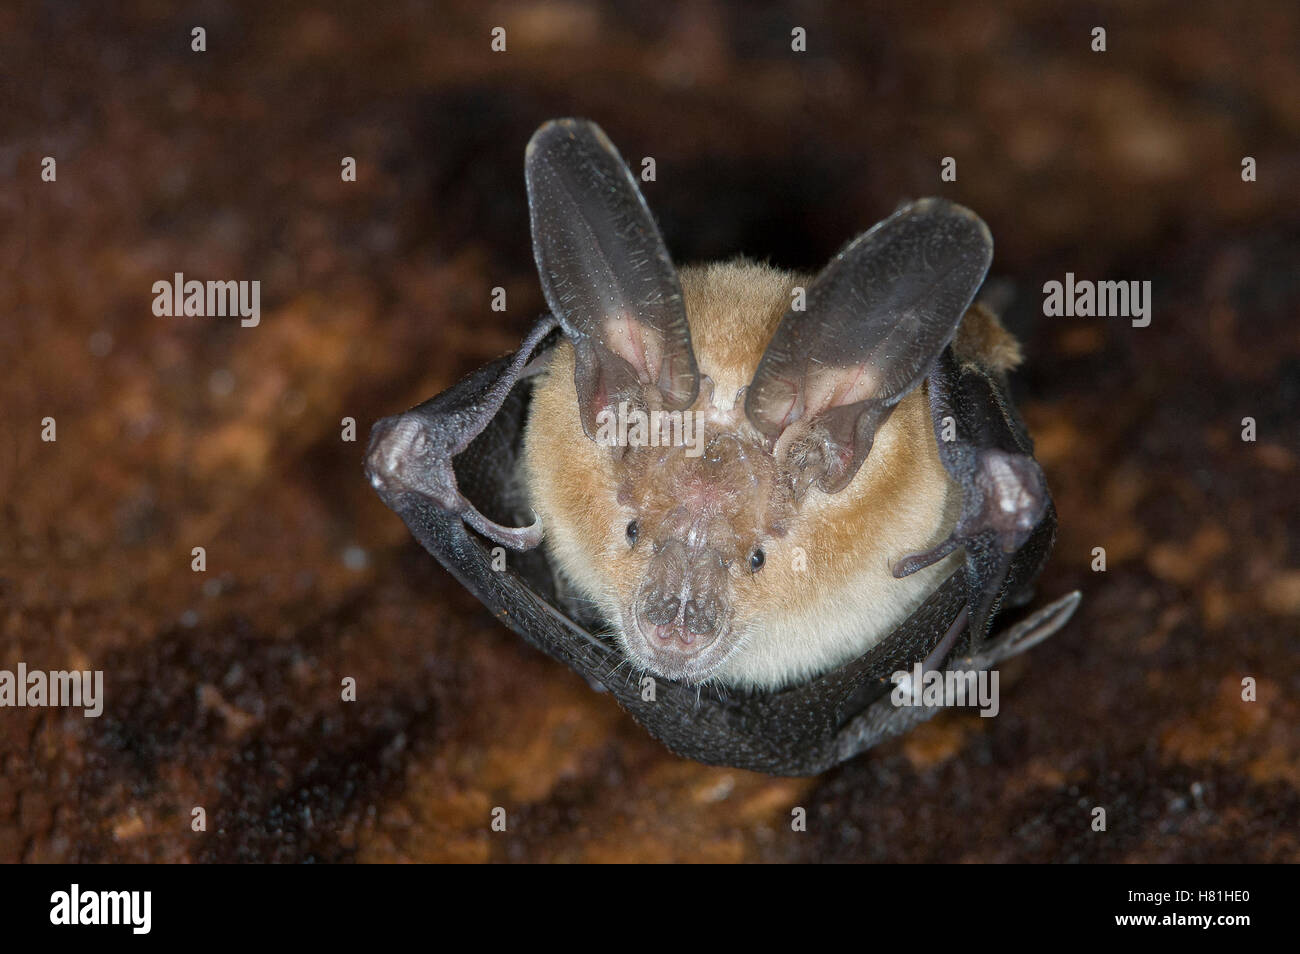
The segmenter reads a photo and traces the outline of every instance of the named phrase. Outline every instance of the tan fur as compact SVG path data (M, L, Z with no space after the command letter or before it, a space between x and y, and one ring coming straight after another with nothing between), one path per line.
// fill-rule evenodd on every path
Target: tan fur
M758 574L733 566L734 625L743 636L739 647L712 677L731 686L776 688L833 668L861 654L904 620L958 564L958 553L906 579L895 579L889 568L903 556L929 548L948 536L960 504L960 492L939 461L925 390L923 386L905 397L878 432L869 456L848 487L833 496L811 488L783 536L765 539L766 564ZM620 472L610 451L585 437L577 412L572 349L566 341L556 347L550 369L536 382L525 441L524 476L553 561L575 594L595 602L615 630L647 567L645 547L629 548L624 531L633 511L616 501ZM698 366L714 382L713 405L723 412L733 407L738 390L749 383L764 349L790 303L790 289L811 279L744 260L682 269L680 276ZM1019 362L1019 346L989 311L971 308L958 335L964 355L1000 368Z

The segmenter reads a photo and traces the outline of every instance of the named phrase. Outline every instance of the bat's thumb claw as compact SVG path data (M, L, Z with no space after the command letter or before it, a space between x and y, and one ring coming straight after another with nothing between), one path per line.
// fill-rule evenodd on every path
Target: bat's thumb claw
M542 523L535 513L531 525L524 527L506 527L485 517L459 492L447 440L439 440L439 431L419 409L379 421L374 427L366 457L366 474L372 486L392 509L402 513L404 496L415 495L425 498L440 509L460 516L466 524L492 541L519 550L535 548L542 540Z
M910 554L902 558L893 566L891 571L894 577L901 579L938 562L962 545L962 541L954 533L938 545L926 551Z
M527 550L535 547L541 543L543 536L542 520L535 513L533 522L529 526L516 528L503 526L488 519L470 505L462 514L464 521L471 527L491 540L517 550Z

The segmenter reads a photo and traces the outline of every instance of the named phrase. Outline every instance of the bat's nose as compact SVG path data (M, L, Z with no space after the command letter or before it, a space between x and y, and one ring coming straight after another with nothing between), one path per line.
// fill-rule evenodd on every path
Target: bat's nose
M716 598L699 599L653 593L646 597L638 611L638 618L643 631L657 648L671 649L680 652L698 652L712 643L718 634L723 614Z
M681 608L681 600L676 594L666 593L660 590L654 590L643 599L640 614L643 621L653 626L665 627L676 620Z
M653 623L643 615L640 619L643 632L647 635L653 649L666 651L686 655L698 653L710 646L717 639L718 631L716 624L706 628L700 622L684 623L678 618L665 623Z
M683 617L686 634L683 638L689 643L691 635L712 639L716 635L722 616L720 600L714 595L706 595L701 598L693 598L685 602Z
M728 628L728 576L719 554L707 546L689 545L671 534L660 545L650 564L632 609L646 649L654 659L654 666L661 672L687 676L702 658L711 658Z

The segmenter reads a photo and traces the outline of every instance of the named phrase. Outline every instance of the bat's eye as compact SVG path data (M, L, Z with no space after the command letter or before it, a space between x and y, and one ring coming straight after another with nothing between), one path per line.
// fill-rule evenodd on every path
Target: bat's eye
M639 527L637 521L634 520L629 522L626 528L626 535L629 545L635 545L639 531Z
M756 548L752 553L749 560L749 565L752 572L756 573L764 566L765 560L765 556L764 551L760 548Z

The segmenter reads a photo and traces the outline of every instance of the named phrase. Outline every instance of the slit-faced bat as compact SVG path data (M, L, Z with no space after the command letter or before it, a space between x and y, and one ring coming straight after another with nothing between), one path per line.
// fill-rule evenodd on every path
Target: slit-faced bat
M572 592L600 608L635 667L691 684L710 679L742 688L775 689L830 669L862 654L910 614L955 567L951 554L900 580L891 567L950 536L960 504L960 489L941 463L922 381L957 330L992 260L992 240L985 225L969 211L936 198L909 204L849 245L815 279L740 261L675 272L652 218L615 148L594 125L561 122L544 126L529 145L526 163L536 258L548 304L568 333L536 388L528 420L523 476L553 561ZM980 311L967 320L980 324L973 360L1004 363L1017 346L991 315ZM1027 530L1037 524L1046 501L1037 487L1015 488ZM649 423L627 436L615 426L633 415Z
M1004 376L1020 359L1018 344L989 310L972 303L993 257L990 231L973 212L939 198L912 201L850 243L815 277L742 261L676 269L630 172L604 133L589 121L559 120L544 124L527 146L525 166L535 257L549 311L513 359L490 366L421 407L376 425L366 462L371 482L431 550L523 633L609 686L648 725L658 718L612 681L618 662L592 673L600 640L564 615L568 612L615 641L628 673L651 673L679 685L742 689L759 706L725 727L697 728L705 742L684 737L680 712L666 716L661 737L696 757L771 770L818 770L922 719L880 707L882 673L905 658L932 668L984 668L1041 640L1065 623L1079 598L1073 593L993 640L989 624L1004 602L1022 600L1050 545L1055 522L1045 481L1005 391ZM497 582L459 527L460 520L493 543L524 551L543 543L545 579L533 572ZM496 455L496 469L484 470L496 516L532 510L531 524L511 527L488 516L461 490L453 461L473 445L475 458ZM817 752L791 753L790 733L817 734ZM567 632L581 633L582 648L564 649ZM533 389L525 413L515 385ZM555 592L551 604L522 585ZM803 695L819 691L827 698L812 706Z

